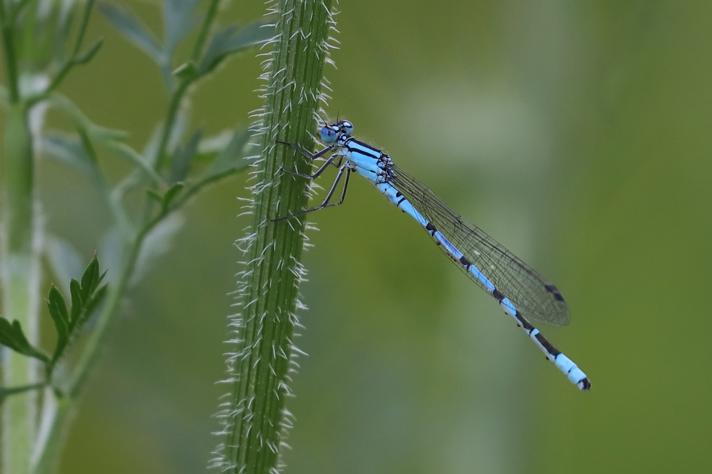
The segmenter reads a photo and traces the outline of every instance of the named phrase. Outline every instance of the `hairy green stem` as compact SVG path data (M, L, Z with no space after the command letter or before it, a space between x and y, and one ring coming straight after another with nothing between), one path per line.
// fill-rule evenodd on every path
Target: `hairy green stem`
M332 1L281 0L267 4L276 11L276 33L264 76L267 81L265 93L266 104L259 114L263 118L255 127L260 152L253 165L255 170L250 209L254 217L243 242L247 247L245 269L239 274L237 303L241 314L231 316L229 326L235 333L231 340L237 344L237 351L228 358L228 381L232 386L229 402L222 404L218 415L223 427L220 434L223 438L210 465L226 473L268 474L281 467L280 453L290 420L284 406L285 398L290 395L290 371L295 367L293 337L298 321L295 311L298 304L298 289L305 271L301 263L305 224L304 217L275 222L274 218L304 208L308 200L308 184L304 179L283 173L282 168L307 173L311 164L287 147L277 145L278 140L297 143L311 150L314 145L310 132L314 129L320 104L324 97L321 92L324 65L328 54L327 38L333 23Z

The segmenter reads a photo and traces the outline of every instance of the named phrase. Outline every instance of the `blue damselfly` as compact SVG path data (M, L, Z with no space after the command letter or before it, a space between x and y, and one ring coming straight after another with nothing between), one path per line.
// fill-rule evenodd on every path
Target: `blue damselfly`
M431 191L397 167L389 156L380 150L352 137L353 124L346 120L339 120L334 123L324 125L320 130L320 138L325 147L314 154L296 145L283 142L310 159L324 158L325 162L311 175L304 176L316 180L331 164L339 169L322 203L318 206L274 219L280 220L342 204L345 199L351 173L356 173L367 179L397 207L420 224L453 261L477 284L492 296L533 342L562 373L581 390L588 390L591 385L585 373L570 359L556 348L530 323L529 319L562 325L569 321L568 309L563 297L556 287L542 278L536 271L476 226L466 223ZM342 186L338 202L330 203L340 182Z

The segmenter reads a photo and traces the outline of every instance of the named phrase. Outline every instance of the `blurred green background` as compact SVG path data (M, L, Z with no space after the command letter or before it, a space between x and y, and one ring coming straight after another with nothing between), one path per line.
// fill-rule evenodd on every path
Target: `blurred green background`
M333 54L339 69L327 71L334 87L329 113L353 120L358 136L387 150L398 164L429 185L468 220L477 223L555 282L571 302L572 324L566 328L544 327L544 332L591 376L593 391L579 394L543 357L487 296L444 259L425 233L395 210L364 181L354 181L346 205L313 216L321 231L310 234L315 247L305 257L311 279L302 289L310 310L301 314L306 328L298 343L305 352L289 406L297 419L286 457L290 473L490 473L709 472L712 382L707 373L712 325L707 299L712 273L710 206L712 194L712 3L703 1L469 1L343 0L338 21L341 49ZM211 436L223 368L225 321L239 255L231 244L247 221L236 218L245 182L238 177L204 193L188 208L185 225L171 248L131 295L87 390L62 463L61 473L201 473L217 440ZM131 132L131 143L140 148L167 107L158 70L96 15L89 37L105 36L105 47L91 65L72 74L62 89L99 123ZM40 173L47 227L75 241L89 255L106 220L91 186L76 173L45 161ZM233 60L196 92L193 124L212 132L248 122L247 113L256 107L258 61L252 54ZM220 22L253 20L263 12L261 1L232 1ZM159 2L125 2L156 30L161 30Z

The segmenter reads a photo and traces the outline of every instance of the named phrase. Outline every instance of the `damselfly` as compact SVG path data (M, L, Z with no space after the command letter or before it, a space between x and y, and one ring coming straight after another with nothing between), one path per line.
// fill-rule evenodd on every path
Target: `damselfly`
M569 321L568 309L563 297L556 287L542 278L538 273L479 228L466 223L432 192L398 168L387 154L352 137L353 125L350 121L340 120L320 128L320 139L326 147L315 153L311 153L296 145L280 142L291 146L310 159L324 158L325 162L311 175L304 175L310 179L318 178L330 164L339 169L321 205L282 217L275 220L287 218L342 204L346 196L350 175L354 172L366 178L397 207L420 224L453 261L477 284L493 297L504 310L558 369L581 390L588 390L591 385L585 373L570 359L556 348L530 323L529 319L562 325ZM330 203L339 184L343 180L339 201Z

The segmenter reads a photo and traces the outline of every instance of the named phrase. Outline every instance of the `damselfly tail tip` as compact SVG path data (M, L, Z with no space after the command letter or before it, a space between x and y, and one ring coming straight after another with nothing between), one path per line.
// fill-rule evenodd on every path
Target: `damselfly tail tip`
M578 388L583 391L587 391L591 389L591 384L588 378L582 378L577 384Z

